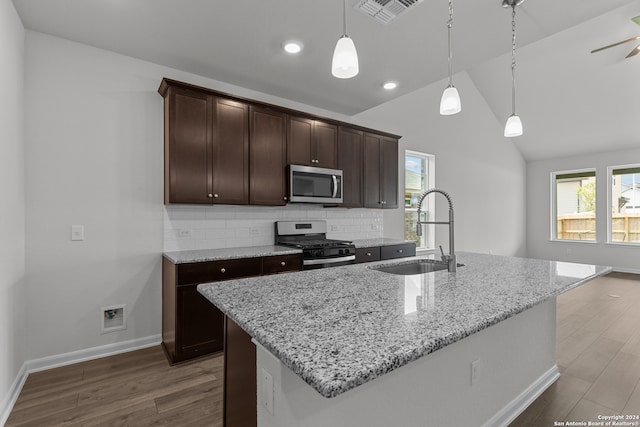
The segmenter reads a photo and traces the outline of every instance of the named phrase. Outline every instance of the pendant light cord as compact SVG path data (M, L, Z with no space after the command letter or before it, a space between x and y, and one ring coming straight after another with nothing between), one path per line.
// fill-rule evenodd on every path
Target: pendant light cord
M343 5L343 35L346 36L347 36L347 21L346 6L347 0L344 0Z
M449 19L447 23L448 31L448 56L449 78L449 87L452 87L452 56L451 37L453 21L453 9L452 0L449 0L448 5L449 3Z
M515 115L515 108L516 90L515 79L516 57L515 58L516 51L516 25L515 21L516 11L516 6L515 1L512 6L512 59L511 63L512 81L512 115Z

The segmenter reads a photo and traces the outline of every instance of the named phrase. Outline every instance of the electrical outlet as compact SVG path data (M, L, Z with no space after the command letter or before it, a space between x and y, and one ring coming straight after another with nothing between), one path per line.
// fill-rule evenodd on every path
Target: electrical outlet
M84 226L82 225L72 225L71 228L71 241L84 241Z
M188 238L192 237L192 230L190 229L179 229L178 234L179 237L184 238Z
M475 385L475 383L479 380L480 370L480 360L478 359L474 361L472 361L470 366L471 376L470 381L471 379L471 386Z
M256 235L260 234L259 231L260 230L256 227L250 227L249 230L249 234L252 235Z
M263 368L261 370L261 403L269 413L273 415L274 407L273 379L272 375Z
M334 232L338 231L338 226L336 225L331 225L330 227L330 231Z

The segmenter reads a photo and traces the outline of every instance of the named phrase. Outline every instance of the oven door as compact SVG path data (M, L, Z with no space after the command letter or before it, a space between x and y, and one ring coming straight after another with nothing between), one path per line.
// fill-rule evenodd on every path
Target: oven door
M325 258L307 259L303 259L303 270L307 270L314 269L330 267L347 265L355 263L355 255L347 255L349 256Z
M289 165L289 201L294 202L313 203L334 204L343 202L342 187L342 171L338 170L297 165Z

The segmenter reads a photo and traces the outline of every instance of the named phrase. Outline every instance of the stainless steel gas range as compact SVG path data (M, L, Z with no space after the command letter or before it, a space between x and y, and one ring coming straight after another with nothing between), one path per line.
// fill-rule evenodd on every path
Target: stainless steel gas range
M302 220L298 221L277 221L275 224L275 244L303 249L303 270L319 268L352 264L355 262L355 246L351 241L327 239L326 234L327 225L325 221L321 220Z

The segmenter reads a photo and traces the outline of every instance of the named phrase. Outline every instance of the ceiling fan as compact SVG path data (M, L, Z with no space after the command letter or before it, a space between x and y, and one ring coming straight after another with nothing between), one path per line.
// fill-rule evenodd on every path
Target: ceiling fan
M596 49L591 51L591 53L595 53L603 50L633 41L640 40L640 36L635 37L631 38L613 44ZM639 44L624 58L628 58L637 55L640 51L640 44ZM640 16L635 16L637 17L632 18L631 17L632 21L638 25L640 25Z

